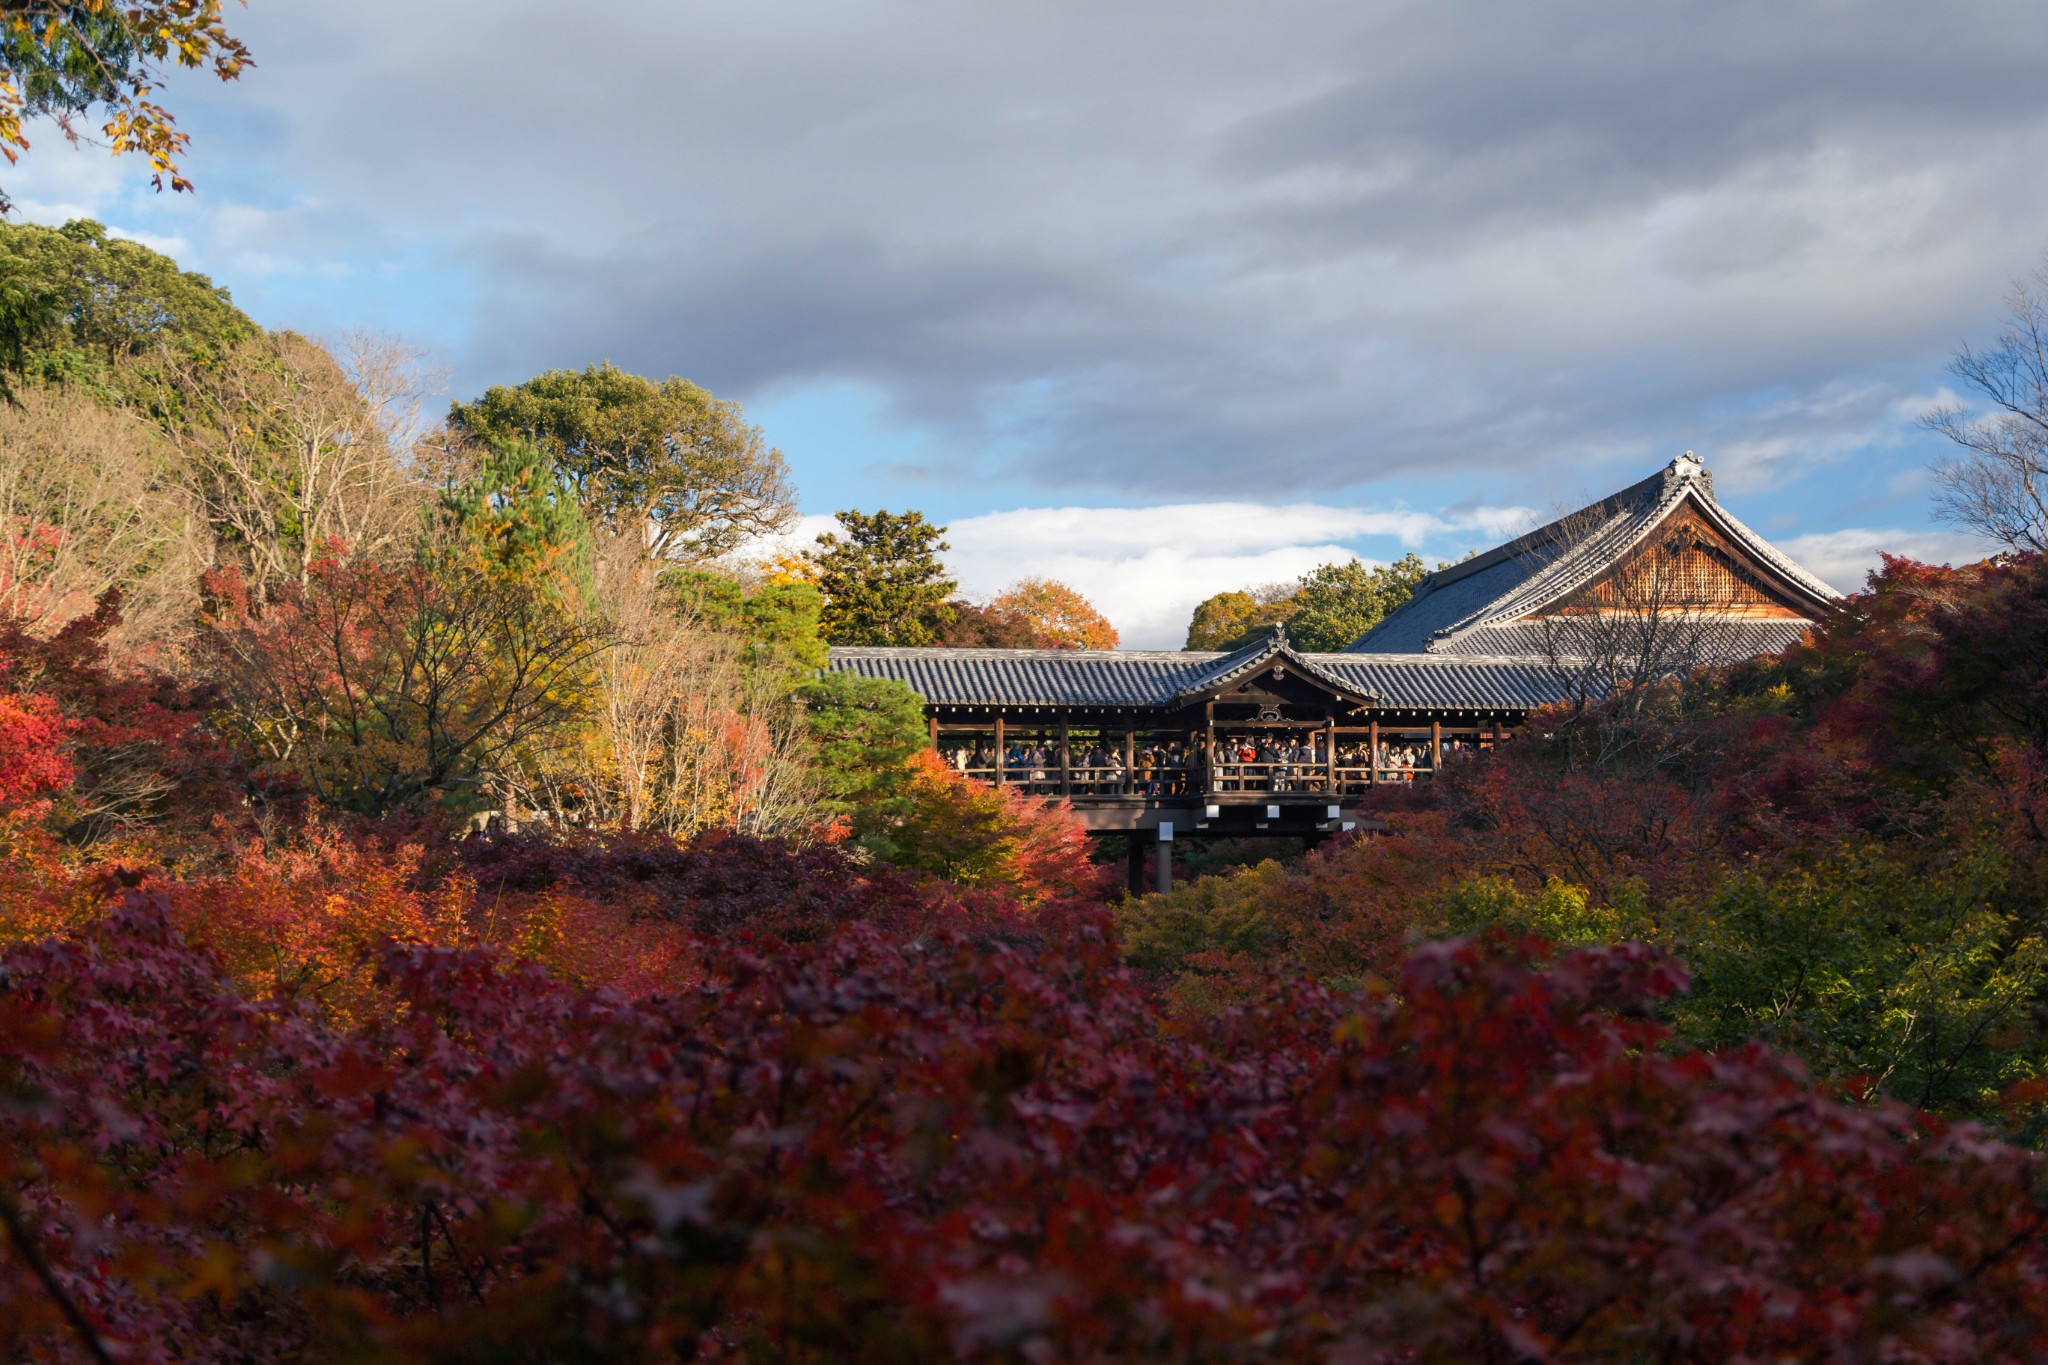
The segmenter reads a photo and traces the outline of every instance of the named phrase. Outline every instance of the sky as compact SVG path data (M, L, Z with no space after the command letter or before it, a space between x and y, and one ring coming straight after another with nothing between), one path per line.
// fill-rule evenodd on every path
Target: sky
M1 183L29 222L93 216L209 275L264 324L327 336L358 327L405 336L446 368L448 398L603 359L649 375L680 374L742 404L791 464L809 533L841 508L918 508L948 525L955 575L976 596L1037 572L1081 587L1137 647L1178 647L1193 603L1217 590L1288 579L1330 559L1453 558L1697 451L1732 511L1839 587L1852 590L1882 550L1943 562L1983 549L1932 520L1927 470L1943 448L1915 419L1953 394L1946 365L1960 345L1995 341L2006 289L2048 249L2048 24L2021 0L1738 0L1680 6L1629 0L1271 0L1267 3L872 0L558 3L253 0L230 16L258 63L239 83L175 79L167 100L191 135L192 195L153 194L143 167L43 132Z

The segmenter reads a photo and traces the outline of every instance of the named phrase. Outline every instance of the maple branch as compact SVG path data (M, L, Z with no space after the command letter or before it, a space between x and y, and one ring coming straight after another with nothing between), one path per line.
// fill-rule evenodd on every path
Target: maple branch
M0 1223L36 1277L75 1332L87 1352L98 1365L113 1365L112 1359L84 1312L59 1282L35 1239L26 1227L18 1208L5 1193L0 1193Z

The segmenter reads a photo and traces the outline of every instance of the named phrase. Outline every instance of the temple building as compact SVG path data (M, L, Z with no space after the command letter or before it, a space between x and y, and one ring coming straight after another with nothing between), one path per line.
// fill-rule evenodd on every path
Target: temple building
M1647 479L1502 545L1428 575L1410 600L1338 653L1297 651L1281 628L1229 652L1100 651L834 647L829 668L902 681L925 699L933 746L970 776L1069 799L1091 831L1131 835L1134 872L1147 842L1158 841L1161 885L1170 879L1169 843L1178 836L1294 835L1313 840L1357 824L1357 800L1376 785L1421 780L1466 753L1490 746L1537 707L1648 678L1777 651L1798 640L1839 595L1733 517L1715 498L1711 474L1689 452Z

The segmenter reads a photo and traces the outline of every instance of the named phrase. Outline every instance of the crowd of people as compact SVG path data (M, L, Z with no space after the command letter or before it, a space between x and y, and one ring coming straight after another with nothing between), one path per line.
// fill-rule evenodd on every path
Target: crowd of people
M1073 753L1065 771L1072 795L1182 795L1190 792L1189 771L1201 767L1198 755L1191 760L1189 746L1179 741L1136 746L1128 766L1120 744L1099 742ZM1054 795L1061 794L1063 750L1057 740L1008 744L1002 756L1002 780L1031 794ZM996 762L990 750L979 742L972 751L957 748L951 756L954 766L963 773L992 781L996 775Z
M1077 796L1182 795L1202 786L1198 776L1204 765L1200 744L1172 741L1135 746L1128 764L1119 737L1107 734L1065 754L1058 739L1022 739L1003 748L1000 764L1002 781L1032 794L1060 795L1064 768L1068 794ZM1330 777L1325 741L1318 731L1300 737L1272 734L1217 736L1215 791L1317 792L1329 790ZM1430 741L1421 739L1383 740L1375 747L1362 743L1338 745L1336 782L1343 791L1378 783L1408 782L1432 769ZM998 758L986 742L978 739L973 747L957 747L947 756L959 772L991 782L998 777ZM1445 738L1439 744L1445 762L1474 748L1470 740Z

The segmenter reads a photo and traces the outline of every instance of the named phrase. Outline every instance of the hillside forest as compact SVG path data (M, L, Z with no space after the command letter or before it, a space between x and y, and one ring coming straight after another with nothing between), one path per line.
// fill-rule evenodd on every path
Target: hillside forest
M1375 830L1279 861L1239 848L1168 895L1129 896L1063 804L971 782L929 752L919 698L895 685L822 671L829 643L1108 649L1116 632L1077 592L1043 579L968 601L947 574L945 530L915 512L853 511L797 554L789 470L733 401L594 362L441 406L424 358L387 339L265 332L211 282L92 223L0 227L20 337L0 431L0 1356L37 1361L576 1360L2027 1361L2048 1347L2048 564L2034 547L1956 569L1894 559L1787 652L1536 715L1504 745L1373 797ZM1408 596L1425 570L1414 556L1209 599L1190 622L1189 648L1226 648L1282 622L1304 648L1338 648Z

